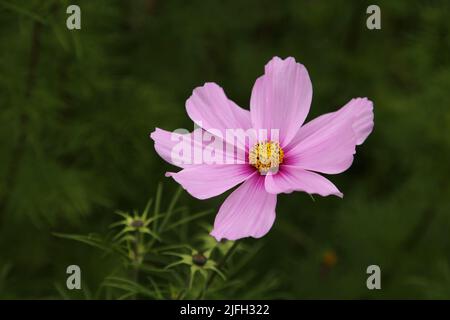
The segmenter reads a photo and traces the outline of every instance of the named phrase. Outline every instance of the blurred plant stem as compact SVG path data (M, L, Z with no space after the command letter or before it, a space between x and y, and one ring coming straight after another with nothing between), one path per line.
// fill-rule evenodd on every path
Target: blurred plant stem
M220 271L221 269L232 255L238 246L240 242L236 240L227 252L219 262L217 266L217 267ZM197 298L198 299L203 299L207 292L207 291L212 284L218 273L214 272L212 272L206 282L205 286Z
M133 278L136 283L139 283L139 270L142 263L142 256L140 252L140 248L143 244L142 242L143 238L141 233L137 230L136 232L135 230L135 241L133 249L134 253L132 257L133 268L132 273L133 271ZM137 293L133 295L133 299L137 299L138 298L138 294Z
M0 195L0 214L4 214L5 209L7 208L10 196L14 189L19 171L20 165L26 146L26 140L28 132L27 128L29 119L26 110L21 110L19 117L19 135L16 143L13 148L7 167L4 187ZM36 82L36 71L39 61L41 46L41 41L42 23L38 21L34 21L31 36L31 42L28 68L25 83L25 89L24 96L27 102L30 98Z

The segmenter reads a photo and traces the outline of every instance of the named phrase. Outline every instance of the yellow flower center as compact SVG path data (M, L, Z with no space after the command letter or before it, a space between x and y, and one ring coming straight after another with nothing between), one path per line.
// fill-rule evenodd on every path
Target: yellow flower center
M255 167L260 173L265 174L270 171L273 172L277 172L279 166L283 161L284 153L278 142L269 141L267 142L260 142L256 144L250 149L249 156L249 163Z

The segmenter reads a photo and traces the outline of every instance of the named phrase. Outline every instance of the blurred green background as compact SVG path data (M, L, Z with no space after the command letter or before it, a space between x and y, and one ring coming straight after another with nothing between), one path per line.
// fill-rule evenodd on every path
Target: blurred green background
M330 178L345 195L344 199L315 197L315 202L303 192L279 196L276 221L270 233L260 240L244 240L250 246L263 242L263 247L247 267L262 275L270 274L278 284L272 298L450 298L450 108L450 3L446 1L199 1L138 0L134 1L22 1L0 0L0 298L58 298L54 284L65 284L68 264L80 264L86 284L94 288L111 266L95 249L54 237L51 232L87 233L104 231L115 220L114 209L142 208L160 181L164 181L165 194L169 197L177 188L176 182L164 177L164 172L173 168L158 157L148 136L156 126L168 130L193 127L183 106L193 89L208 81L220 84L232 100L247 109L253 83L263 72L263 65L274 56L293 56L307 67L313 83L314 92L310 118L336 110L354 96L368 96L375 104L375 129L366 142L358 148L354 164L347 172ZM181 202L193 209L218 209L226 195L200 202L183 192ZM81 6L82 29L70 31L66 29L66 8L70 3ZM382 273L382 289L370 291L366 288L366 267L372 264L380 265ZM366 8L371 3L381 7L382 30L368 30ZM213 214L202 219L213 224Z

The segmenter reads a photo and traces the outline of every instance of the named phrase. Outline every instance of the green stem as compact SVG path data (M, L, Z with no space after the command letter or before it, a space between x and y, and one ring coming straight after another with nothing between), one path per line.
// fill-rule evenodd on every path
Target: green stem
M238 246L238 244L241 242L235 241L232 246L227 252L225 255L220 261L217 266L219 270L224 266L227 261L231 256ZM199 299L203 299L206 294L207 291L212 284L217 275L217 272L212 272L207 280L204 288L200 294L198 298Z
M139 251L142 244L142 234L138 231L136 231L135 236L134 256L134 260L133 262L134 266L133 275L133 279L135 283L138 283L139 279L139 269L142 261L141 260L141 256ZM133 296L134 300L138 298L137 294Z

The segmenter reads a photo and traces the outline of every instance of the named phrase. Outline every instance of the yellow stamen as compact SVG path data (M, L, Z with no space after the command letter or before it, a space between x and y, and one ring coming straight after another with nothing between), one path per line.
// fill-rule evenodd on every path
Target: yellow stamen
M270 171L273 172L277 172L279 166L283 161L284 153L278 142L269 141L267 142L260 142L256 144L250 149L249 156L249 163L259 170L260 173L265 174Z

